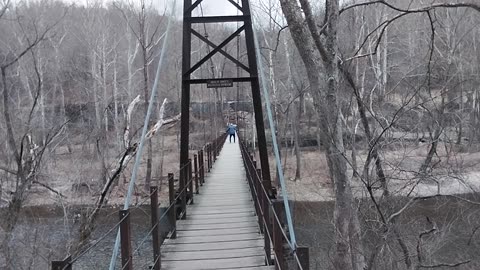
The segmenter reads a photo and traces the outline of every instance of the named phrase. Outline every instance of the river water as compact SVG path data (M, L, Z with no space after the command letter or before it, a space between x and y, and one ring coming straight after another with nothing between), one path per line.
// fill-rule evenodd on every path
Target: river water
M448 266L432 268L441 270L446 269L464 270L469 269L476 270L480 269L480 204L469 203L464 200L480 201L479 196L470 194L458 196L465 199L450 197L435 197L418 201L397 219L395 225L399 235L407 247L410 260L414 266L419 264L418 259L419 235L435 227L437 228L433 233L423 236L420 246L420 253L423 258L423 265L428 266L443 264L454 264L467 261L471 262L453 268ZM332 269L334 250L335 233L333 224L334 202L294 202L295 228L299 244L310 247L310 257L311 269ZM359 202L359 214L361 222L363 237L364 253L369 259L384 232L380 225L379 218L372 203L368 201ZM377 256L373 269L386 270L407 269L404 257L395 234L391 229L386 235L387 243L378 251ZM387 203L380 201L382 209L391 214L399 210L406 202L406 198L395 198L388 208L382 206Z
M42 206L25 208L20 221L16 228L10 245L11 249L11 261L16 263L7 267L4 258L0 262L0 269L50 269L50 261L62 259L67 255L71 242L78 230L78 214L88 209L81 207L73 209L66 209L66 216L64 209L59 207ZM111 258L117 231L114 227L119 221L119 208L108 208L102 210L95 230L87 247L94 246L76 260L73 269L78 270L107 269ZM142 206L131 210L132 249L134 253L134 269L147 269L153 263L152 241L150 233L151 229L150 211L148 206ZM116 266L120 266L120 258L118 258ZM160 225L165 229L167 225Z
M454 269L480 269L480 204L467 203L464 199L480 201L475 195L467 195L461 199L450 197L436 197L418 201L400 216L395 225L400 237L407 247L410 260L415 265L419 264L419 247L423 265L452 264L470 260L470 262L459 266ZM63 258L68 252L69 243L75 234L78 226L75 216L87 208L80 207L65 209L58 207L41 206L25 208L10 245L12 250L11 256L14 266L5 267L4 260L0 262L0 269L49 269L50 261ZM331 269L333 256L335 236L333 224L333 216L334 202L292 202L294 221L299 245L310 247L311 269ZM105 234L120 220L117 207L103 210L90 244L103 237L103 239L75 262L73 270L108 269L117 230L112 230L106 237ZM134 269L149 269L153 259L150 231L150 212L148 206L133 209L131 215L132 241ZM359 202L359 212L364 242L364 252L368 259L384 234L375 209L369 201ZM378 252L374 269L406 269L405 260L397 239L393 233L386 233L386 244ZM406 202L406 198L396 198L389 202L387 207L385 202L380 201L383 210L388 214L394 213ZM418 245L420 233L430 230L434 225L436 229L434 232L423 237L420 246ZM437 269L452 269L451 267L438 267ZM162 224L161 228L165 229L167 224Z

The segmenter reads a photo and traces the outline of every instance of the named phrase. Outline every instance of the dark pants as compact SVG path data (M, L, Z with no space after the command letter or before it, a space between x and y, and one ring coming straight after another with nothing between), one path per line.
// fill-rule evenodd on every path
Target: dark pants
M230 134L229 139L231 144L232 136L235 144L235 134Z

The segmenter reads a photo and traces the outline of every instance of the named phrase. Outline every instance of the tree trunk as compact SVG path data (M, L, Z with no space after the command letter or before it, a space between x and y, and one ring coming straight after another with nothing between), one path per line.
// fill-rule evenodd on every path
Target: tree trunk
M301 169L302 171L301 162L301 154L299 138L300 138L299 133L300 127L301 129L300 123L301 119L302 105L303 95L301 95L300 100L297 105L297 108L294 108L295 117L292 117L292 123L294 139L294 146L296 159L296 163L295 180L300 180L301 178Z
M40 111L41 119L41 133L40 131L41 136L40 137L42 141L42 145L44 145L46 140L46 113L45 106L46 108L45 101L45 92L40 89L41 92L39 98ZM40 78L39 78L42 83L43 79L43 71L41 63L39 63L39 70L38 68ZM40 58L38 62L41 62Z
M140 25L141 36L142 42L143 72L143 86L145 106L144 108L145 116L146 117L148 109L149 104L148 81L148 56L147 39L147 35L145 26L146 22L146 17L144 7L142 3L142 21ZM148 143L147 152L147 165L146 172L145 185L144 190L148 193L151 184L152 166L152 144L151 139Z
M294 143L294 149L296 160L295 180L301 179L301 161L300 138L299 131L300 133L301 123L300 125L302 114L302 110L304 102L304 96L303 91L299 94L299 100L296 106L294 106L292 119L291 123ZM289 90L293 92L295 86L293 81L292 72L292 68L290 58L290 53L288 44L287 40L284 35L283 41L285 50L285 58L288 70L288 86ZM300 89L301 92L304 89Z
M336 202L334 215L335 233L335 252L333 262L335 269L349 270L353 269L352 262L356 261L352 256L351 245L356 243L350 239L350 233L349 229L354 212L352 211L353 199L350 180L347 174L347 167L346 156L343 141L343 135L338 96L339 80L339 74L340 70L337 59L338 48L337 39L337 30L339 10L339 0L328 0L326 6L329 19L326 31L325 46L326 57L323 62L326 73L326 82L323 83L320 74L322 59L308 30L303 25L304 19L296 0L281 0L282 9L288 23L294 41L305 65L315 106L320 116L319 123L321 127L321 139L326 151L326 155L330 176L334 184ZM362 254L361 246L353 246L354 251ZM309 4L307 0L302 0L302 4ZM326 91L323 89L326 83Z
M121 142L121 137L120 133L121 129L118 125L120 123L119 118L118 112L119 108L118 103L118 78L117 80L118 75L117 62L118 58L117 56L117 52L115 52L115 57L113 65L113 70L114 68L113 75L113 91L114 111L114 121L113 119L114 127L115 131L118 142Z
M107 70L106 57L105 38L103 35L101 41L102 42L101 49L101 56L100 71L100 75L103 93L102 112L103 110L103 119L102 119L104 127L104 132L108 132L108 102L107 81Z

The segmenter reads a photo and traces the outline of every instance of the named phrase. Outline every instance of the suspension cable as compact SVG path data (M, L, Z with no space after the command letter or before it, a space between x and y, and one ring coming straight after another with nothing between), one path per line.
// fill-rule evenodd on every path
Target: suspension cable
M160 76L160 72L162 68L166 53L167 49L169 36L173 19L172 19L175 15L176 4L176 0L174 0L173 5L170 16L168 19L167 27L163 43L163 46L159 49L161 50L155 78L152 88L146 116L145 116L143 129L142 131L140 143L136 157L134 167L132 172L128 190L124 205L124 210L128 210L131 198L135 185L138 169L141 161L143 149L145 141L146 134L148 129L148 125L152 111L154 101L158 87L159 80ZM120 242L120 229L118 229L117 235L111 259L109 269L114 270L115 268Z
M274 124L269 93L267 87L267 83L264 72L263 65L261 58L261 53L259 44L256 33L253 28L252 30L254 38L254 45L257 56L257 63L259 71L259 76L261 80L261 86L264 95L268 118L271 133L274 152L282 193L287 222L289 230L291 246L292 251L296 252L296 239L293 224L292 217L289 204L284 175L282 164L280 159L279 148L277 143L275 122ZM252 23L252 29L254 24L254 17L251 13ZM252 11L251 4L249 3L251 12Z
M210 116L211 117L213 121L214 129L210 129L210 138L215 138L217 135L217 116L216 118L217 110L217 94L216 96L217 91L215 91L215 94L213 99L214 103L214 111L212 114L211 109L212 108L209 108ZM210 66L210 70L206 73L211 73L211 77L213 80L216 76L215 71L215 66L212 57L209 60ZM209 39L209 35L207 29L206 23L205 22L202 24L203 26L204 37L208 40ZM200 16L204 18L204 12L202 3L199 4L200 12ZM210 49L210 45L206 44L206 55L210 54L211 50ZM212 94L210 90L209 93L208 97L209 101L212 100ZM202 72L201 75L202 77Z
M238 108L240 87L240 82L237 82L236 89L236 93L235 112L235 116L237 128L237 132L239 132L239 123ZM240 33L237 37L236 44L236 52L237 60L240 61ZM236 70L237 74L237 78L241 77L240 76L240 67L239 65L235 65L237 66ZM238 8L236 9L237 15L237 16L241 15L239 14L240 10ZM239 27L239 23L237 20L237 30ZM237 0L237 4L240 5L239 0Z
M209 59L210 65L210 70L212 78L215 78L215 66L212 58ZM203 24L204 36L207 40L209 37L209 35L207 31L206 23L204 22ZM204 13L202 3L199 4L201 15L201 17L204 17ZM210 54L210 47L207 43L206 49L207 51L207 55Z

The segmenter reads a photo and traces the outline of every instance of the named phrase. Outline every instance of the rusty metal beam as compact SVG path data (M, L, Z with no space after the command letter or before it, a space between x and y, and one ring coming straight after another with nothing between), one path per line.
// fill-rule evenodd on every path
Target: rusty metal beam
M242 6L238 5L237 3L232 0L228 0L231 4L235 6L236 8L242 12L243 12L243 10Z
M250 69L238 60L236 59L228 53L223 50L220 49L218 52L225 56L228 59L238 66L240 67L249 73L250 73ZM207 38L202 35L196 31L192 29L192 34L194 35L202 41L206 43L208 45L214 48L217 48L218 46Z
M69 256L68 257L61 261L52 261L52 265L51 263L52 268L50 269L55 270L72 270L72 265L71 260L72 262L72 258L73 257Z
M257 133L261 167L262 171L262 178L265 184L265 188L272 199L274 196L272 189L270 172L266 139L261 97L259 81L258 80L252 80L252 95ZM257 66L253 31L248 0L242 0L242 5L244 9L244 15L249 18L245 21L245 34L248 56L248 64L251 70L251 77L258 77L258 66Z
M239 22L248 20L251 17L247 16L243 16L242 15L238 16L214 16L194 17L184 17L184 22L187 22L193 24L214 23L235 22Z
M152 269L156 270L160 270L161 268L160 242L159 233L160 222L158 216L158 188L159 187L155 186L150 187L151 213L152 236L153 254L154 264Z
M190 73L186 72L191 68L191 41L192 37L191 32L192 26L187 19L192 16L192 11L190 8L192 5L192 0L184 0L184 21L183 26L182 65L182 84L181 107L181 119L180 162L180 168L183 168L188 163L189 147L189 121L190 109L189 111L190 103L190 83L187 81L190 80ZM186 179L185 170L180 169L180 181Z
M176 229L176 218L177 220L176 209L175 191L174 182L174 174L169 172L168 176L169 194L169 199L170 205L169 214L170 224L172 232L170 238L175 239L177 234Z
M131 243L131 238L130 217L130 213L128 209L126 210L120 210L119 215L120 221L121 219L120 227L121 249L121 255L122 269L133 270L132 252Z
M257 79L256 77L241 77L237 78L231 77L225 77L221 79L227 80L231 80L234 82L250 82ZM191 84L206 84L207 82L208 81L212 79L192 79L187 81Z
M238 29L221 43L216 47L209 53L186 72L186 75L184 72L184 76L187 75L189 76L196 70L206 62L210 59L231 41L236 38L239 34L245 30L245 26L242 26Z
M195 8L203 2L203 0L198 0L190 6L187 10L186 13L188 14L192 12Z

